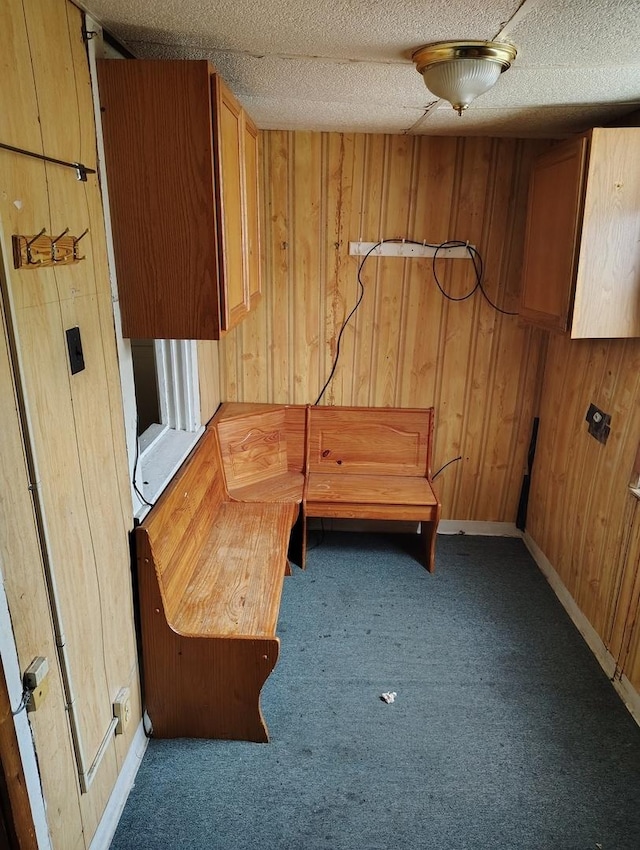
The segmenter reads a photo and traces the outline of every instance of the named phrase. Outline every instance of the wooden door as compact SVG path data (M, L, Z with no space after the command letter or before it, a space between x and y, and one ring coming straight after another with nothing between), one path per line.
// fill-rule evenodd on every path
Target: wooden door
M218 188L217 197L219 228L220 273L221 327L225 332L235 326L249 311L249 291L247 283L244 242L243 168L243 117L242 110L229 89L218 75L214 73L212 80L214 111L214 137Z
M259 141L258 130L249 117L244 113L244 175L245 191L244 195L245 211L245 254L250 305L250 309L254 308L261 295L261 251L260 236L259 147Z
M552 330L564 331L568 328L572 306L583 200L583 185L588 139L581 137L559 144L537 159L530 179L520 312L523 318Z

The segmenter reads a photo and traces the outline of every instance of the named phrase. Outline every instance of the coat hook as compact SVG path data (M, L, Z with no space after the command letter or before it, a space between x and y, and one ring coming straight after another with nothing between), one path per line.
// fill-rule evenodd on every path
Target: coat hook
M86 258L84 257L78 257L77 246L80 240L89 232L89 228L86 228L84 232L79 236L73 240L73 256L74 260L81 260Z
M58 258L57 253L57 242L70 231L68 227L54 239L52 239L51 244L51 260L55 263L60 262L67 257Z
M35 241L39 238L46 232L46 228L42 228L40 232L37 234L30 240L25 239L26 250L27 260L28 264L33 265L38 265L42 263L42 260L34 260L31 251L31 247Z

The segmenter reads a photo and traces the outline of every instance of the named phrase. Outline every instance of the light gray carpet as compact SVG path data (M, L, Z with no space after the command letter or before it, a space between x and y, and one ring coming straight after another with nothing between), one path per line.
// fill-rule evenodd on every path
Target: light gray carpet
M268 745L210 741L151 741L112 845L113 850L172 850L185 847L237 850L284 848L288 850L374 850L392 848L436 848L440 850L632 850L640 849L640 729L633 721L520 541L503 538L438 537L437 572L429 576L410 554L411 537L328 533L321 545L309 554L308 569L286 580L280 618L281 658L264 690L262 704L272 740ZM384 704L381 693L396 690L396 703Z

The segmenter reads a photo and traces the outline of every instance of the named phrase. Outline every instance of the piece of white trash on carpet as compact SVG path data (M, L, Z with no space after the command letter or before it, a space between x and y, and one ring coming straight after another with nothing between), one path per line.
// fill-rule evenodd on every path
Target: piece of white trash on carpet
M394 702L397 696L397 692L386 692L381 694L380 699L386 703L390 704Z

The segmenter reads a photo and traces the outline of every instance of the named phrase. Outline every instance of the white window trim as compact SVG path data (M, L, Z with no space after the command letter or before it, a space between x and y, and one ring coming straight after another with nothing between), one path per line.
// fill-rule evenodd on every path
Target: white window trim
M138 438L139 453L135 469L134 514L136 519L141 520L148 512L170 480L177 469L192 449L204 430L200 420L198 371L197 364L197 343L192 340L154 340L161 422L153 424Z
M197 364L197 347L195 341L173 340L155 340L154 345L158 384L158 390L161 421L176 430L195 431L200 427L199 390L199 382Z

